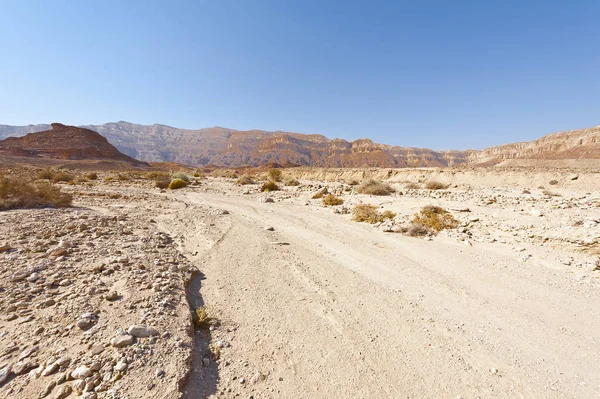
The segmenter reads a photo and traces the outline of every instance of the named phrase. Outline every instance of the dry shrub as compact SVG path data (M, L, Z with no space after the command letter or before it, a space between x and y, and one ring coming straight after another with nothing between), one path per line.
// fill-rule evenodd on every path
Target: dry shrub
M323 204L327 206L335 206L340 205L344 203L344 200L332 194L329 194L322 199Z
M407 189L420 189L421 187L418 183L412 182L410 182L405 185L406 190Z
M85 175L85 179L86 178L89 180L97 180L98 178L98 174L95 172L90 172Z
M413 224L423 226L431 229L436 233L444 229L450 229L458 227L458 222L451 214L441 207L435 206L425 206L416 214L412 220Z
M383 196L388 195L396 191L388 184L384 183L371 179L369 179L360 184L357 189L358 192L363 194Z
M312 199L318 199L323 198L327 193L328 195L328 189L327 187L323 187L323 188L316 192L312 197Z
M420 237L428 235L432 233L432 231L429 227L422 225L411 223L409 226L404 229L403 229L402 233L412 237Z
M181 179L175 179L171 180L168 186L168 188L172 190L179 189L183 188L187 186L187 182Z
M117 176L117 179L120 181L126 181L130 180L130 177L124 174L119 173Z
M166 189L168 188L170 183L171 183L171 180L167 178L166 179L162 178L164 179L159 179L155 181L155 187L162 189Z
M199 171L195 171L193 174L193 177L198 178L204 178L205 176L203 172Z
M559 182L556 180L551 180L550 182L549 180L549 185L557 185Z
M387 219L392 219L396 216L393 212L389 211L384 211L383 213L379 213L376 206L369 204L359 204L352 210L353 216L353 220L357 222L364 222L373 224L385 221Z
M276 182L270 180L266 182L261 186L261 192L267 192L276 191L280 190L280 188Z
M195 309L195 320L194 320L197 327L203 329L207 329L209 328L211 323L211 319L205 306L202 306Z
M115 179L114 178L113 176L106 176L104 179L104 181L109 182Z
M355 186L359 185L359 181L355 179L352 179L348 181L347 184L351 186Z
M248 174L244 174L237 180L237 184L241 185L245 185L254 184L256 183L253 176L252 176Z
M300 184L300 182L296 179L291 177L284 180L284 185L287 186L299 186Z
M239 177L239 175L238 171L232 170L223 170L217 169L211 173L212 176L217 177L233 179L235 179Z
M282 174L281 170L272 168L274 169L270 169L268 172L269 179L275 182L281 182L282 178Z
M145 177L149 179L158 180L160 179L161 180L168 178L170 176L166 173L164 172L152 171L154 172L149 172L145 174Z
M64 171L61 171L55 174L54 174L52 178L53 182L73 182L75 178L72 174L69 173Z
M448 188L450 186L447 184L445 184L438 181L429 181L425 184L425 188L429 190L444 190Z
M53 171L49 169L44 169L46 170L42 170L38 173L37 178L41 180L52 180L54 176L54 172Z
M34 184L15 178L6 178L0 175L0 210L51 207L67 207L72 205L72 195L66 193L62 193L60 188L52 185L48 182L39 182Z

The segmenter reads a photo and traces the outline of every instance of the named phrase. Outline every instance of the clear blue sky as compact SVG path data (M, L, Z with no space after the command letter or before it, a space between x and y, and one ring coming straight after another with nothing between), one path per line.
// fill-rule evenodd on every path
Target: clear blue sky
M25 124L57 121L69 124L97 124L121 120L144 124L160 123L178 127L198 128L218 125L238 129L282 130L353 139L364 137L388 144L446 149L480 148L508 142L529 140L551 132L600 125L600 2L596 1L322 1L223 1L104 1L0 0L0 124Z

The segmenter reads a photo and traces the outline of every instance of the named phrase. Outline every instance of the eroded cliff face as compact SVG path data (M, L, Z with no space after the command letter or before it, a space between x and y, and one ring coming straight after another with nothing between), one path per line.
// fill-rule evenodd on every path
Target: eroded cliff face
M94 131L72 126L66 126L59 123L53 123L50 130L28 134L22 137L10 137L0 142L0 153L13 156L51 158L55 159L76 160L96 159L125 161L132 164L141 165L142 162L125 155L108 142L106 138Z
M489 148L482 151L472 153L467 158L467 163L472 164L497 163L507 160L514 159L600 159L600 126L591 128L568 131L551 134L530 142L523 142L503 145Z
M428 149L399 147L375 143L368 139L361 139L350 142L342 139L330 140L321 135L307 135L296 133L263 131L259 130L241 131L217 127L195 130L179 129L162 125L139 125L126 122L118 122L99 125L85 126L91 130L98 132L125 154L143 161L174 162L190 165L215 165L231 167L244 166L257 166L270 163L325 167L438 167L468 165L494 165L507 160L520 159L600 159L600 127L584 129L552 134L531 142L516 143L493 147L480 151L473 150L459 151L436 151ZM10 134L16 136L43 129L49 125L32 125L20 127L0 125L0 138ZM73 154L65 156L80 156Z

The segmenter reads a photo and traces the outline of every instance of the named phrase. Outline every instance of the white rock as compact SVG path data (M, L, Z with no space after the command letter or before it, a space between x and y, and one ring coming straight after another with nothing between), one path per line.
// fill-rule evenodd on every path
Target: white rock
M88 367L84 365L77 367L71 374L71 376L75 379L84 379L92 375L93 374L92 370Z
M143 338L153 336L158 336L159 332L155 329L151 327L149 327L145 325L133 325L128 328L128 333L132 336L138 338Z

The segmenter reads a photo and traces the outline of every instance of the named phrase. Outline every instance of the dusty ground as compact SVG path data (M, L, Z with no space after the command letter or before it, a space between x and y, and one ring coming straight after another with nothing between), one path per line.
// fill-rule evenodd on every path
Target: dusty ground
M0 212L0 244L11 248L0 255L0 367L13 366L0 386L0 398L34 398L54 382L58 383L48 397L55 397L63 386L76 386L70 372L83 365L91 369L89 390L100 398L202 397L283 398L600 398L600 272L595 270L600 248L600 183L595 172L580 172L576 180L567 172L530 172L514 170L509 177L495 181L496 172L452 177L453 187L445 191L407 190L404 182L428 172L391 177L397 193L386 197L364 196L342 182L312 181L317 175L304 174L301 186L267 194L259 193L257 185L237 186L234 179L206 178L198 185L165 193L142 181L98 183L64 188L76 193L76 209ZM421 207L429 204L444 206L461 222L460 228L431 237L415 238L391 232ZM362 201L399 213L394 222L374 226L352 221L347 211ZM204 305L219 323L210 330L192 330L189 308ZM114 336L126 337L129 326L138 324L154 328L158 336L133 338L132 343L119 349L110 344ZM325 207L311 195L324 185L347 201L342 206ZM77 324L86 312L95 314L83 330ZM15 365L30 361L30 369L16 374ZM61 360L54 371L46 376L36 375ZM558 184L542 183L558 173ZM38 348L19 362L19 357L34 347ZM116 290L116 300L105 298ZM561 196L545 195L544 189Z

